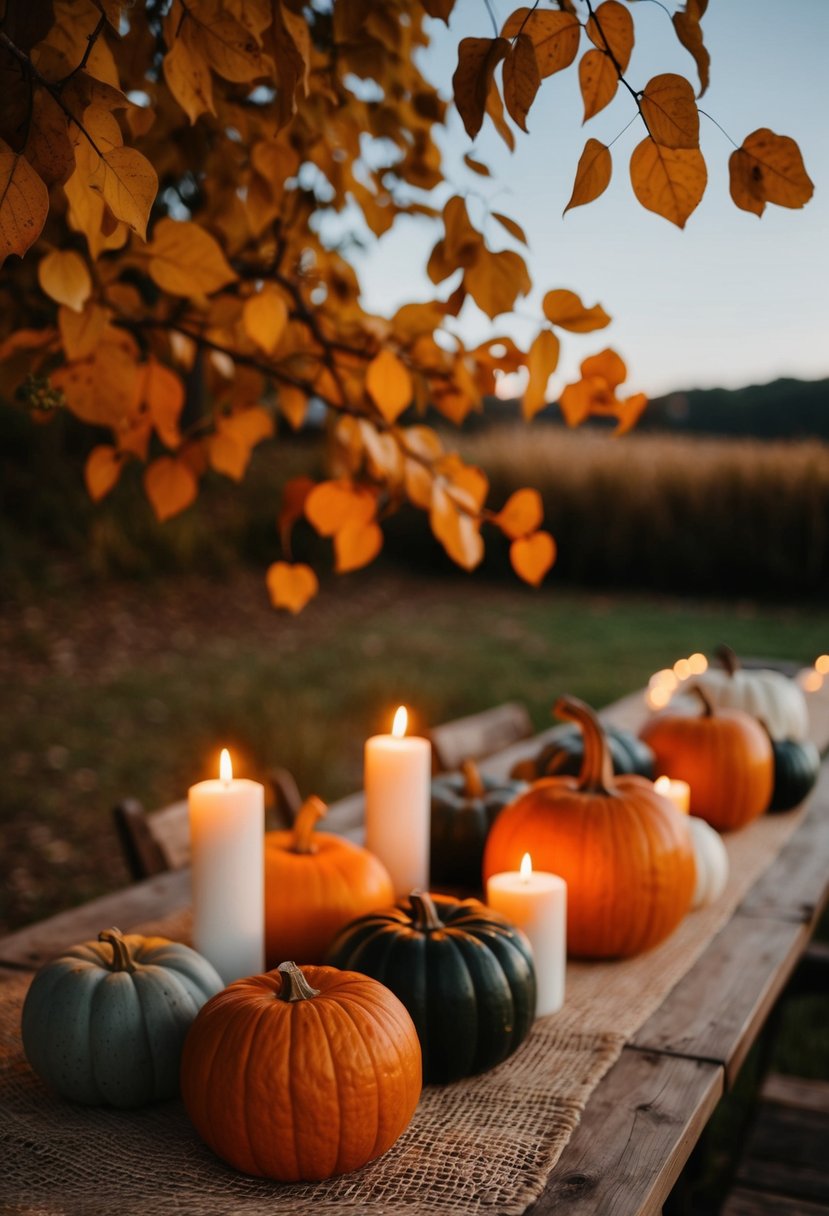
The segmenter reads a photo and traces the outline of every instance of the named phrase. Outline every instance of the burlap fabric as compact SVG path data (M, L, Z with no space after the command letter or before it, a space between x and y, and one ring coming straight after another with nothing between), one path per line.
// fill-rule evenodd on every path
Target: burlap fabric
M626 1043L692 965L803 817L798 813L763 819L727 840L732 869L728 889L716 906L690 914L668 941L648 954L620 963L570 964L566 1005L560 1013L537 1022L527 1041L508 1062L487 1074L445 1087L427 1087L410 1128L383 1158L355 1174L317 1184L283 1186L245 1177L226 1168L196 1139L179 1102L128 1113L78 1107L52 1097L28 1069L19 1041L20 1010L30 975L7 975L0 988L0 1210L10 1213L45 1214L186 1213L190 1216L222 1212L242 1216L324 1210L335 1216L345 1213L470 1216L480 1213L519 1214L541 1192L548 1173L564 1149L590 1094ZM186 940L190 921L185 914L141 927Z

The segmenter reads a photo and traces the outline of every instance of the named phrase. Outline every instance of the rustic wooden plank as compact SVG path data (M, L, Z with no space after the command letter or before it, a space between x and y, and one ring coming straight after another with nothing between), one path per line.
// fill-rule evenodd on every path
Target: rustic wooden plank
M656 1051L723 1064L727 1088L731 1086L753 1042L808 942L809 930L806 924L769 918L735 915L634 1037L632 1046L644 1051Z
M580 1122L549 1179L542 1196L527 1210L527 1216L656 1216L723 1092L723 1070L716 1064L626 1050L592 1094Z
M829 1216L829 1206L809 1202L781 1195L740 1187L730 1193L721 1209L720 1216Z
M738 1184L803 1200L829 1204L829 1163L826 1158L829 1141L829 1114L763 1102L759 1109L736 1174Z
M811 1111L829 1118L829 1081L803 1078L776 1073L771 1073L764 1080L760 1093L760 1101L786 1106L790 1106L803 1111Z

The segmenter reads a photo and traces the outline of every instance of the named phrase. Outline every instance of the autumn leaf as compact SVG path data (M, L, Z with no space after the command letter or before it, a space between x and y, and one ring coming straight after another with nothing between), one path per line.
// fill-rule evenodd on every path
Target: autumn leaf
M502 31L502 37L512 39L521 32L530 38L534 47L538 68L543 79L569 66L577 55L581 29L580 22L575 14L522 7L513 12L506 22Z
M272 354L278 345L288 321L288 309L283 297L276 287L266 285L262 290L246 299L243 309L243 322L246 332L257 345L268 354Z
M610 387L616 389L627 377L627 368L622 358L612 348L607 348L602 351L583 360L580 366L581 373L585 377L602 377Z
M144 240L150 211L158 190L158 180L155 170L148 160L134 148L120 146L102 153L95 171L89 181L89 187L100 194L114 216Z
M293 564L282 561L278 561L270 566L266 574L266 583L272 604L276 608L283 608L294 614L299 613L318 592L319 586L317 576L309 566L301 563Z
M10 253L22 257L39 236L47 217L49 206L49 196L44 182L23 156L14 151L0 138L0 267Z
M647 394L639 393L630 396L619 402L617 410L618 423L614 433L617 437L626 434L635 426L648 403Z
M287 419L290 425L294 430L298 430L303 425L307 411L308 403L307 394L300 389L291 385L280 385L277 396L277 404L280 411Z
M193 221L180 221L165 217L155 225L151 241L144 252L149 257L148 272L159 287L172 294L185 297L206 295L216 291L235 280L236 276L228 264L218 243L203 227Z
M540 494L535 489L523 488L513 493L493 521L508 538L516 540L536 531L543 520L543 507Z
M215 114L211 71L192 35L192 21L183 21L179 35L163 60L164 78L172 95L188 116L192 125L202 113Z
M461 40L458 50L458 64L452 79L454 100L468 135L474 140L480 130L487 107L487 99L495 68L508 52L510 45L506 38L480 38L466 37Z
M481 234L472 226L464 200L458 196L453 196L446 204L443 211L444 226L446 235L442 244L442 255L453 271L458 267L468 267L477 260L483 244Z
M151 357L145 366L143 396L148 408L153 425L161 441L169 448L174 449L179 446L181 439L178 423L185 399L184 387L180 378L172 370Z
M675 31L680 42L692 55L696 64L700 81L699 97L703 95L709 86L710 78L710 56L704 45L703 36L699 18L692 11L691 5L685 9L675 13L672 18Z
M527 34L521 33L516 36L504 60L503 77L504 102L508 112L515 122L523 131L527 132L526 119L540 85L541 78L532 40Z
M220 430L207 438L207 449L210 466L217 472L237 482L241 481L246 471L250 457L250 449L231 434Z
M88 300L83 309L79 312L62 305L58 310L58 326L64 350L69 361L86 359L93 355L101 340L110 317L109 309Z
M542 307L545 316L551 323L571 332L585 333L606 327L611 320L599 303L589 308L584 305L577 294L568 290L561 289L548 292L543 298Z
M597 50L587 50L579 62L579 80L584 106L584 123L604 108L613 100L618 88L618 76L611 60L605 53Z
M469 571L475 568L483 558L484 548L478 519L461 510L443 485L435 483L432 488L430 515L430 525L433 533L443 546L450 558L463 568Z
M411 401L413 394L412 380L408 370L402 362L391 350L382 349L369 364L366 373L366 389L386 421L392 423L404 411Z
M168 456L162 456L148 465L144 473L143 482L145 491L158 520L164 521L182 512L195 500L198 490L197 478L191 468L183 460Z
M346 573L366 566L377 557L383 545L383 534L379 526L373 522L366 523L350 522L334 535L335 566L337 573Z
M542 329L531 344L527 357L527 365L529 372L529 378L522 402L522 409L524 417L529 420L547 404L547 388L549 379L557 367L559 355L559 340L551 330Z
M510 560L516 574L532 586L538 587L556 559L556 546L553 537L545 531L537 531L530 535L514 540L510 547Z
M685 78L675 74L668 73L653 77L648 83L640 98L640 106L649 131L656 143L664 147L693 149L699 147L699 115L692 86Z
M81 255L72 250L62 251L53 249L43 257L38 265L38 281L44 293L57 302L76 312L81 311L92 289L91 278L86 264Z
M442 20L445 24L449 25L449 20L456 0L423 0L423 7L430 17Z
M48 187L65 181L75 167L75 153L70 139L68 118L56 100L44 89L38 89L34 96L28 136L25 147L25 156L31 166Z
M309 493L304 503L305 516L320 536L330 537L349 524L365 526L373 519L376 511L376 498L368 489L345 480L330 480L318 484Z
M564 213L574 207L584 205L593 201L602 194L610 182L612 171L612 159L608 147L596 139L589 138L581 155L571 196Z
M796 142L789 137L777 135L768 128L761 128L746 137L740 149L732 153L729 160L730 192L734 203L742 209L762 216L766 203L797 209L804 206L812 197L814 186L806 171L800 150Z
M698 149L673 149L661 147L650 137L646 137L633 152L630 164L630 175L634 193L642 205L682 228L701 200L707 183L707 172L703 156Z
M469 154L465 154L463 160L466 166L473 172L480 176L489 177L491 172L486 165L470 156Z
M478 306L490 318L511 310L518 296L525 295L530 291L532 284L524 261L519 254L509 250L493 252L484 249L476 262L464 272L464 285Z
M605 0L588 20L586 30L589 38L602 53L608 52L623 73L627 69L634 43L634 29L632 16L627 8L617 0Z
M226 12L220 5L203 5L199 12L198 26L194 36L202 53L212 69L227 81L244 84L261 77L273 78L275 66L272 58L261 51L255 38L241 22Z
M99 501L108 494L118 481L124 463L123 458L112 445L101 444L91 450L85 462L84 477L86 488L93 501Z
M515 137L504 115L503 103L496 83L493 79L486 97L486 113L490 118L496 130L510 151L514 150L515 144Z
M522 227L515 221L503 214L496 212L492 212L492 218L496 220L511 235L526 246L528 244L526 235Z

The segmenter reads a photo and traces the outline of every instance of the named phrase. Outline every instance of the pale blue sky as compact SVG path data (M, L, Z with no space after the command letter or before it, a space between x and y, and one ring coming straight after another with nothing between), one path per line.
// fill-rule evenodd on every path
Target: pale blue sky
M797 211L768 206L762 220L733 206L728 191L729 142L706 118L702 119L702 149L708 162L709 182L705 197L683 231L638 205L628 179L628 157L645 133L637 120L613 147L614 177L602 198L561 218L584 141L589 135L609 143L631 117L633 101L622 89L613 103L582 128L577 76L573 68L544 82L528 120L530 135L516 132L517 150L511 155L487 122L473 153L491 166L492 179L479 178L462 167L461 156L472 147L454 111L444 147L452 189L435 196L441 204L450 192L473 190L522 224L529 237L534 294L518 304L522 316L489 320L468 302L457 324L467 341L504 331L527 342L545 289L563 287L578 290L588 304L599 301L615 319L609 329L586 336L566 336L553 391L576 376L579 360L610 343L627 359L630 376L626 390L656 394L673 389L761 383L783 375L813 378L829 375L829 59L829 0L711 0L703 25L712 60L711 85L700 104L739 142L761 125L797 139L816 190L811 203ZM429 298L433 289L422 270L436 234L429 222L404 220L358 262L368 307L387 314L404 300ZM678 71L697 83L694 61L678 44L664 9L650 0L632 5L638 41L627 77L639 88L656 72ZM449 29L434 21L434 42L422 67L448 98L459 38L472 34L490 36L492 29L483 0L459 0ZM515 247L497 223L489 219L484 230L492 248ZM491 0L501 21L515 8L514 0ZM485 205L473 198L469 210L480 223Z

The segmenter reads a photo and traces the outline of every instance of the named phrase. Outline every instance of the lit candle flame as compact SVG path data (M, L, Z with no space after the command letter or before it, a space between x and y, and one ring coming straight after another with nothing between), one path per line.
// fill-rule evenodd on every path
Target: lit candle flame
M528 883L532 874L532 861L530 853L526 852L523 856L520 865L520 877L523 882Z
M658 777L654 784L655 791L662 795L668 796L671 789L671 781L669 777L665 775Z
M232 763L228 749L223 748L221 752L219 769L220 779L225 786L229 785L232 780L233 775L232 770Z
M392 736L395 738L401 738L405 736L408 722L408 716L406 706L400 706L397 710L394 717L392 729Z

